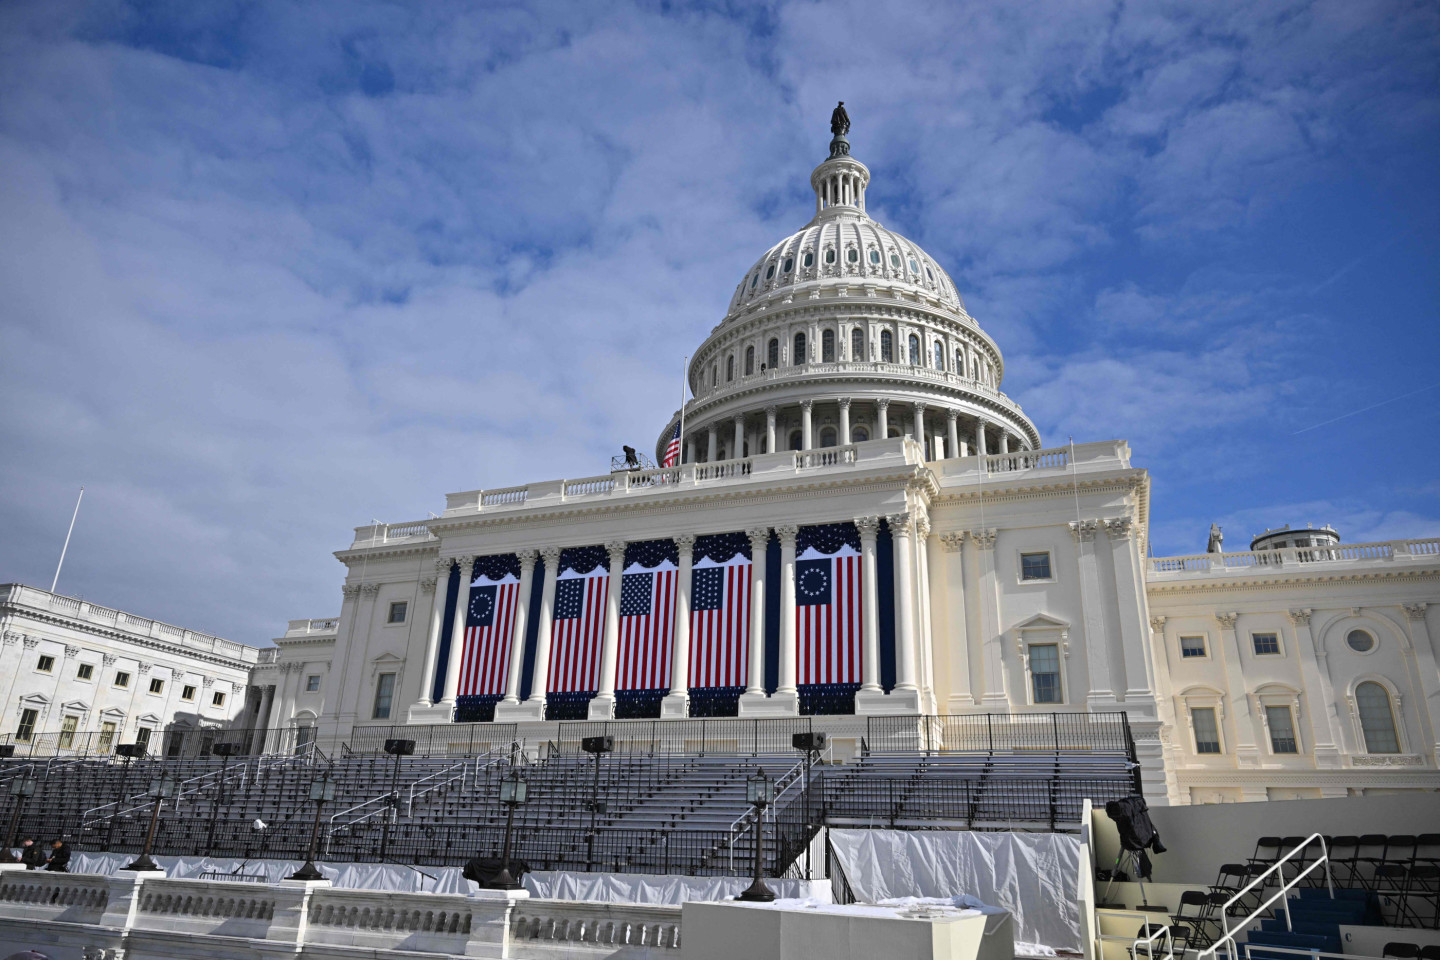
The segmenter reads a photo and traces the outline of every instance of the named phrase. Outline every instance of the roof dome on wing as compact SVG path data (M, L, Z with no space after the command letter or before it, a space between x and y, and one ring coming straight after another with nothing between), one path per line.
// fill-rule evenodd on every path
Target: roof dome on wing
M770 248L743 276L727 309L727 320L777 298L818 295L818 288L833 285L856 285L918 294L964 314L964 303L949 275L914 242L872 220L865 211L865 191L870 178L868 167L849 155L849 143L842 135L832 140L830 157L812 172L811 184L816 194L816 215L806 226Z

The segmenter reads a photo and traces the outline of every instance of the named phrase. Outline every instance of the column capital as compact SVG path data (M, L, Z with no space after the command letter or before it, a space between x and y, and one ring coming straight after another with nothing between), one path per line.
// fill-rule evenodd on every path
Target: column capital
M106 653L102 655L102 665L107 668L112 666L118 661L118 655Z
M623 564L624 556L627 544L626 541L609 541L605 543L605 548L612 563L611 572L616 572L615 564Z
M859 532L862 541L870 540L874 540L878 534L881 518L878 516L866 516L854 518L853 522Z
M380 593L381 584L377 583L366 583L361 585L361 594L372 599Z
M692 552L697 538L695 534L677 534L672 537L678 551L683 554Z
M434 566L436 571L437 577L448 577L450 571L456 560L450 557L440 557L435 559Z
M5 631L3 634L3 645L7 647L18 643L22 640L23 635L15 631Z
M1302 625L1309 626L1313 608L1289 609L1287 615L1291 623L1298 626Z
M557 546L547 546L538 549L539 557L544 561L547 566L548 570L553 571L563 549Z
M39 636L31 635L22 635L22 640L24 648L28 650L36 648L41 639Z
M772 422L775 420L778 414L778 405L774 404L770 404L765 407L765 412L768 420Z
M184 679L185 675L185 671L177 668L171 668L170 673L173 681L179 681ZM299 663L294 664L294 668L298 670L301 667Z
M354 599L359 596L360 590L360 585L356 584L344 584L342 587L342 597L347 600Z
M787 545L793 548L798 532L798 526L791 524L779 525L774 528L776 534L779 538L783 547Z
M743 425L747 415L743 413L737 413L732 418L732 422L738 425Z
M436 577L425 577L420 579L419 583L422 593L426 595L432 595L436 588L438 581Z
M982 549L993 549L997 536L997 531L994 527L982 530L970 531L969 535L975 542L978 547Z
M994 422L983 416L977 416L976 418L977 428L982 428L993 423Z
M968 535L966 531L955 531L942 534L939 537L942 546L946 552L957 552L961 550L964 542Z
M926 514L921 513L915 516L915 527L917 535L922 540L927 538L930 532L931 527L929 518Z
M912 514L908 511L887 515L886 519L889 525L893 537L908 537L911 533Z
M1092 541L1099 524L1097 520L1080 520L1078 521L1070 521L1067 525L1073 538L1078 542Z
M1215 619L1220 623L1222 627L1228 630L1234 630L1238 620L1239 612L1221 612L1214 614Z
M800 406L805 410L810 410L813 406L815 402L813 398L805 398L800 401Z
M1421 621L1425 619L1428 606L1428 602L1417 602L1402 605L1408 619L1412 621Z
M64 647L64 659L69 660L75 658L81 651L81 646L66 644ZM142 663L142 668L148 668L148 665Z
M765 550L768 545L770 534L769 528L752 528L745 531L750 542L752 550L752 562L757 562L756 557L761 551Z
M1104 521L1108 536L1113 540L1127 540L1132 532L1133 521L1131 517L1125 517L1108 519Z
M913 408L917 414L922 414L928 409L928 404L923 401L914 401L912 404Z
M876 400L877 407L882 411L886 410L890 404L890 400L885 398Z
M950 424L954 424L958 419L959 415L959 411L952 408L946 410L946 414L947 420Z
M1160 615L1150 617L1150 623L1152 631L1157 634L1163 633L1164 627L1168 617Z
M852 400L850 397L841 397L837 399L838 406L843 410L848 410L851 404Z
M537 551L533 549L523 549L515 551L522 573L532 571L537 558Z

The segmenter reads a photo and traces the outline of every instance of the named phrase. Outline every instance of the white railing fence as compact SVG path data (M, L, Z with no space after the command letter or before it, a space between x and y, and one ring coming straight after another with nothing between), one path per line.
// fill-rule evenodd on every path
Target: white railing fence
M1220 910L1221 934L1210 946L1198 954L1196 960L1214 960L1223 947L1228 960L1239 960L1237 937L1259 919L1268 915L1277 902L1283 905L1287 930L1293 930L1288 896L1306 877L1323 867L1329 896L1334 899L1334 888L1325 838L1316 832L1230 897ZM1231 907L1256 891L1263 897L1272 877L1278 878L1279 886L1276 892L1258 904L1246 917L1233 927L1230 923ZM1312 845L1319 843L1321 855L1306 864L1303 859L1290 863ZM1284 869L1288 863L1296 868L1296 875L1287 881L1284 875Z

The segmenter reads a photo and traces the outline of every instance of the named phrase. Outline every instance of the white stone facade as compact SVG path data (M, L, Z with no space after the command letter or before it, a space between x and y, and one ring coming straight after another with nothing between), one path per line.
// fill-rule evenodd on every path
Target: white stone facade
M27 744L35 737L48 737L60 748L108 749L115 744L153 737L157 745L163 732L225 727L242 711L251 671L260 652L256 648L21 584L0 584L0 689L5 707L0 720L0 739ZM88 734L97 740L92 744L77 742Z

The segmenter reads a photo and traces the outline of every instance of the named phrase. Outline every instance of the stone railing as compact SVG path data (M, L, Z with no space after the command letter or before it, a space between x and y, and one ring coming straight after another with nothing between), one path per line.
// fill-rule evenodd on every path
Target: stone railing
M376 523L355 528L353 546L370 546L395 543L420 542L436 539L424 521L395 524Z
M338 628L338 618L313 618L312 619L289 620L285 637L292 637L333 634Z
M1154 582L1181 579L1276 573L1282 571L1293 573L1325 567L1398 563L1435 563L1440 560L1440 539L1421 539L1285 548L1269 550L1147 558L1147 580Z
M890 376L907 380L919 380L963 390L977 395L994 398L1009 406L1015 406L1008 396L985 381L947 371L941 371L929 366L879 361L834 361L794 365L782 365L723 383L703 392L691 402L691 406L708 405L734 394L768 383L832 376Z
M27 605L56 612L68 617L103 625L134 635L211 653L247 664L256 662L257 648L232 641L105 607L82 600L19 584L8 584L0 595L0 602Z
M618 904L578 901L522 900L517 902L512 916L510 933L514 950L519 956L573 956L578 949L592 948L599 955L608 956L627 946L679 952L681 937L681 906Z

